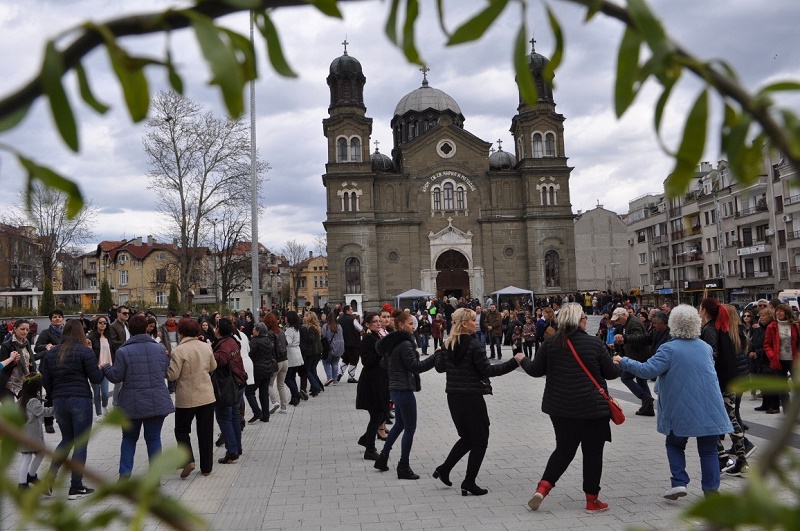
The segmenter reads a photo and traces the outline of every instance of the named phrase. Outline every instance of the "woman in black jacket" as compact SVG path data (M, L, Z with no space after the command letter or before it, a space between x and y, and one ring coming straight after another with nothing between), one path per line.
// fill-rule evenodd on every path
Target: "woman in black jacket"
M254 378L254 384L246 386L245 397L253 412L253 417L248 420L250 424L258 422L269 422L270 414L269 389L273 368L278 366L275 360L275 344L265 324L260 322L255 324L251 332L249 356L253 364ZM258 400L255 394L258 390Z
M484 395L492 393L489 377L507 374L515 370L519 364L513 358L504 363L492 365L486 357L485 347L473 336L477 329L476 313L468 308L460 308L453 313L451 334L444 343L444 350L438 358L436 365L437 372L447 372L446 390L449 409L459 437L444 463L435 469L433 477L452 487L449 475L451 471L464 455L470 453L465 478L461 485L462 494L484 495L489 491L476 485L476 479L488 446L489 430L489 419Z
M373 467L382 471L388 471L388 457L394 443L402 432L401 455L397 468L398 479L420 479L410 467L409 461L417 420L417 411L414 393L421 390L419 374L433 368L437 355L432 356L421 362L413 338L413 316L401 310L395 310L393 315L395 330L377 343L376 348L381 355L387 358L390 396L395 405L395 421L382 450Z
M573 355L571 347L575 350L583 363L598 383L607 390L606 379L616 379L620 373L619 367L614 364L603 342L585 332L587 317L578 303L568 303L562 307L557 317L558 328L553 337L545 341L532 361L519 352L515 357L525 371L533 377L547 376L542 402L542 411L550 416L556 436L556 447L551 456L534 495L528 503L531 509L537 510L544 499L569 466L579 445L583 455L583 488L586 499L586 512L593 513L607 510L609 506L598 499L602 469L604 443L611 440L609 406Z
M375 446L376 435L379 427L386 418L389 412L389 404L388 375L384 358L376 349L376 345L380 338L381 318L377 313L367 312L364 316L364 320L367 330L361 341L360 358L363 366L358 383L356 399L356 409L367 411L370 416L365 433L358 439L358 444L366 448L364 455L365 460L376 460L380 457Z

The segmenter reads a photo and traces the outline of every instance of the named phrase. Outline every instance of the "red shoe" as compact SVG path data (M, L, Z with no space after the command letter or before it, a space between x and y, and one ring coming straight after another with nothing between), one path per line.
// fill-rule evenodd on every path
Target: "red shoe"
M541 480L538 485L535 493L531 499L529 500L528 505L532 510L536 511L540 506L544 498L548 495L550 491L554 486L545 480Z
M600 501L597 495L593 495L586 493L586 512L590 514L594 514L608 510L609 505Z

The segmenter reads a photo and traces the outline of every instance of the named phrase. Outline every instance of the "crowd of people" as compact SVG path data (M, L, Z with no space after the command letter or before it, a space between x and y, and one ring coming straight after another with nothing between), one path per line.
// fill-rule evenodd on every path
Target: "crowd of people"
M789 306L768 300L739 316L734 307L706 297L697 309L687 305L638 308L627 298L603 309L597 335L586 332L587 315L597 306L591 301L529 300L506 302L449 299L420 301L403 310L389 307L359 316L348 306L298 312L228 315L203 311L199 316L169 314L161 327L153 316L121 306L87 324L82 318L66 321L59 309L50 313L50 326L32 340L29 321L19 319L0 348L0 392L5 399L17 400L26 415L25 432L33 443L23 447L18 480L21 489L38 483L45 431L54 431L53 417L62 435L57 448L78 463L86 463L87 445L80 436L113 407L120 408L130 421L121 431L119 479L129 478L133 470L136 444L143 430L149 460L161 450L164 418L175 413L175 442L186 450L187 459L179 473L185 479L197 468L190 435L194 420L201 475L212 474L214 445L226 448L217 464L234 464L243 454L242 431L248 424L269 423L272 414L285 413L344 381L357 386L355 407L368 413L364 431L356 441L377 470L388 471L391 451L399 439L398 480L419 480L410 463L417 422L416 393L422 389L421 374L432 369L445 374L447 403L458 439L432 476L449 487L454 467L469 453L461 490L463 496L488 493L476 482L489 442L489 420L485 397L492 394L492 379L522 368L531 377L547 376L541 410L551 418L557 442L528 506L536 511L569 466L580 446L583 456L583 488L588 513L602 512L609 506L600 499L604 445L611 440L609 405L597 387L607 392L607 381L618 377L642 404L635 414L657 418L656 429L665 436L672 486L663 496L674 500L686 495L689 478L685 469L686 439L696 436L702 471L701 488L706 495L718 491L721 475L746 476L755 445L746 438L748 427L741 414L742 395L729 392L728 384L737 377L765 373L786 379L797 357L800 329ZM764 393L758 410L772 415L788 408L788 390L777 395ZM80 467L73 467L68 498L76 499L94 491L84 485ZM64 460L53 460L47 477L51 485ZM725 449L724 437L729 436L732 447ZM220 434L215 443L215 418ZM320 361L326 378L320 379Z

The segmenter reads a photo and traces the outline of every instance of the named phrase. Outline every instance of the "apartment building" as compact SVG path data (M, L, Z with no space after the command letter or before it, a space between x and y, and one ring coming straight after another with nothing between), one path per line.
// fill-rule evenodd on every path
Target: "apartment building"
M641 293L644 304L657 305L663 301L697 304L704 295L740 305L761 297L772 298L782 289L800 287L800 187L795 182L797 171L780 158L772 160L767 152L764 174L749 183L735 182L726 161L719 161L715 168L709 162L701 164L686 195L670 198L661 193L648 194L630 201L626 219L631 269L629 286L632 291Z
M314 256L313 252L309 251L309 257L295 265L290 276L290 296L295 299L295 284L297 282L296 309L303 308L308 302L314 307L323 307L328 301L329 294L328 283L328 260L326 256Z

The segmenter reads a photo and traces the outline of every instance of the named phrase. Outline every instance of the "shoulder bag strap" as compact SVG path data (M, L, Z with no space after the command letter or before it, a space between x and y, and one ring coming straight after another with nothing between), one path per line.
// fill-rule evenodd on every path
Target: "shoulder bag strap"
M580 358L570 340L568 338L567 343L572 353L579 364L585 373L590 379L596 387L605 400L609 400L608 396L604 389L601 387L593 376L588 370Z

